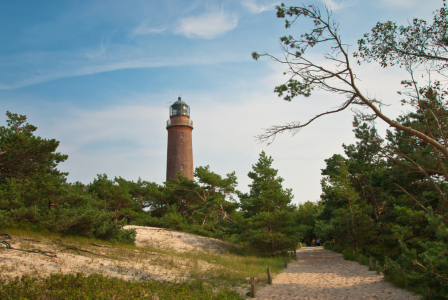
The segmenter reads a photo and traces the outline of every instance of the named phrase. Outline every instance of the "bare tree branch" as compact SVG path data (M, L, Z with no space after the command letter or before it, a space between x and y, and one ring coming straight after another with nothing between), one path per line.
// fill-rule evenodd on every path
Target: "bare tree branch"
M316 119L324 115L335 113L339 112L345 109L352 103L356 96L352 96L352 98L348 100L339 108L335 110L326 112L318 115L311 119L306 123L301 126L299 122L294 122L290 124L278 126L273 126L267 129L266 129L265 133L255 137L261 142L265 142L272 138L272 142L268 142L268 145L274 141L276 135L285 131L290 131L294 135L300 131L300 129L308 125Z
M295 19L291 22L286 21L287 29L301 16L307 17L313 20L315 27L310 33L303 34L299 40L290 36L281 38L282 46L285 53L285 60L283 61L268 54L259 55L255 53L253 57L257 59L261 56L267 56L283 64L287 64L292 75L287 85L278 86L275 91L281 96L285 92L291 94L284 97L289 101L294 97L300 95L309 96L312 89L319 89L347 95L350 100L341 105L339 109L319 114L306 123L294 122L280 126L276 125L266 129L264 133L256 136L257 141L270 143L274 141L277 134L289 131L294 135L302 128L308 125L317 118L333 113L342 111L351 104L357 104L369 107L372 112L371 119L379 118L397 130L408 133L441 152L447 162L448 160L448 151L447 147L435 139L415 129L403 125L392 120L382 113L380 109L382 103L374 99L370 99L361 93L356 83L356 76L352 70L349 56L346 50L347 45L343 44L338 33L338 25L331 21L331 13L327 10L326 19L322 16L319 9L315 6L303 7L278 8ZM331 47L333 54L324 54L325 59L333 62L333 69L326 68L311 61L303 56L307 48L320 44L331 42ZM440 57L436 55L432 55L433 60ZM419 57L424 54L415 53ZM344 59L335 58L340 55ZM301 81L294 80L299 77Z
M418 201L413 195L406 191L406 190L396 183L394 184L402 191L406 194L417 204L426 212L428 212L427 208L422 205L421 202Z

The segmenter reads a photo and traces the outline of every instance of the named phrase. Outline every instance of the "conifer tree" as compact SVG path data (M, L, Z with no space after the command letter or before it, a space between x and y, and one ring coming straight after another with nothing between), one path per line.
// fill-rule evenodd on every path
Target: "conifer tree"
M56 152L59 142L54 139L44 139L33 134L38 128L26 122L27 119L25 115L19 115L7 111L7 127L0 125L0 181L4 182L6 178L31 178L36 174L51 173L58 176L62 176L67 175L55 169L59 163L65 161L69 156Z
M241 208L246 219L244 226L244 230L241 236L243 239L259 250L275 255L282 251L295 248L301 238L299 226L295 221L295 207L290 203L293 197L291 189L283 189L282 184L283 178L277 176L278 170L272 168L273 158L267 156L264 151L260 155L258 162L252 166L253 171L247 175L253 180L250 186L250 192L245 194L239 193L239 197L241 202Z

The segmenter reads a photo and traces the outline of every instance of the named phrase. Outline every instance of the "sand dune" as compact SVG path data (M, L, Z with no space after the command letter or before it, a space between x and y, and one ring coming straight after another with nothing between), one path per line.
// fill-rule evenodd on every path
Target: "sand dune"
M15 236L11 239L6 239L13 249L7 249L4 244L0 244L0 278L13 278L17 276L27 275L35 277L58 273L71 273L82 272L86 274L101 273L108 276L117 277L127 280L145 280L149 279L169 281L186 279L190 275L189 270L193 268L203 270L210 268L210 263L200 260L191 260L170 255L175 252L214 253L223 253L230 245L219 240L196 236L189 234L168 229L138 226L126 226L125 228L133 228L137 229L136 244L140 249L128 249L116 247L106 248L101 248L88 244L78 244L68 241L63 243L87 250L99 255L67 249L66 245L60 244L61 240L42 237L38 240L24 236ZM24 252L16 249L38 249L42 251L50 251L57 256L50 257L37 253ZM166 253L155 252L151 250L160 250Z
M227 248L232 246L232 245L217 239L198 236L165 228L161 228L140 226L129 225L124 227L124 229L135 229L137 233L135 245L138 247L148 247L163 250L177 252L207 252L220 253L227 250Z

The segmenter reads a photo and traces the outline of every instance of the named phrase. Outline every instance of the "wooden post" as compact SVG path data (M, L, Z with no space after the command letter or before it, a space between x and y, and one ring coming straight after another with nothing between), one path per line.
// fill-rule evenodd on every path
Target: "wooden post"
M374 258L370 257L369 271L373 271L374 269L373 259Z
M289 255L289 261L291 261L291 251L288 251Z
M294 258L296 258L297 257L296 250L294 250Z
M363 256L360 252L359 257L359 262L362 266L363 260Z
M379 265L379 261L376 261L376 274L379 275L380 275Z
M251 298L255 298L255 277L251 277L251 281L250 279L251 285Z
M271 286L272 284L272 278L270 272L270 268L267 268L267 272L268 282Z
M284 258L285 268L287 268L287 257Z
M353 257L354 261L356 257L356 252L357 251L353 250Z

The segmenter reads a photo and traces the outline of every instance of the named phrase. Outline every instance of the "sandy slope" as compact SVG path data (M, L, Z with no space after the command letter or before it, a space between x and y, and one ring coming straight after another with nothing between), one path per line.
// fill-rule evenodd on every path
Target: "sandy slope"
M259 290L256 295L258 300L265 299L286 299L290 300L299 299L317 299L321 300L330 299L380 299L401 300L406 299L410 300L421 299L406 291L394 287L390 284L384 281L382 275L377 275L372 271L368 271L368 267L360 265L355 262L344 260L341 254L326 250L321 247L303 248L297 253L298 261L290 264L286 270L285 270L273 280L273 285L264 287Z
M62 240L55 240L43 237L38 239L31 239L26 236L14 236L10 239L2 238L0 240L8 241L14 249L6 249L5 245L0 244L0 278L10 278L24 275L35 276L43 276L55 273L71 273L82 272L86 274L99 273L128 280L140 280L151 279L173 281L188 277L191 268L200 269L206 269L210 266L208 262L203 261L183 259L169 254L176 252L220 252L225 251L227 244L219 240L200 237L168 229L134 226L126 226L126 228L133 228L137 229L136 246L140 248L136 250L116 247L108 248L101 248L88 244L81 245ZM50 257L37 253L31 253L17 250L17 249L49 251L53 252L57 257ZM67 245L90 251L98 255L85 252L67 249ZM152 250L161 250L163 253Z
M190 234L162 228L138 226L129 225L124 227L126 229L136 229L137 233L135 246L140 247L145 247L176 252L192 252L194 251L199 252L210 251L216 253L220 253L226 250L230 245L220 240L216 239L192 235Z

